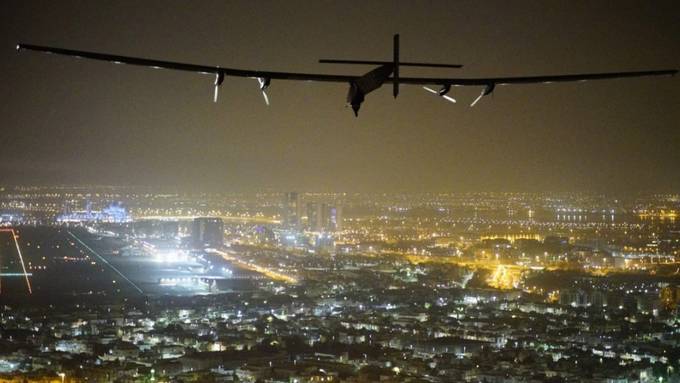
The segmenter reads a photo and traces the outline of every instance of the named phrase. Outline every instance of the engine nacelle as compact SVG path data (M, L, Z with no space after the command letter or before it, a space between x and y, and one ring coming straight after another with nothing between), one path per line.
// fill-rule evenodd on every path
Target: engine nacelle
M269 78L257 78L261 91L265 91L269 86L271 82L271 79Z
M347 96L347 104L351 105L352 108L356 117L358 117L358 112L361 106L365 99L365 94L359 87L355 82L351 82L350 85Z

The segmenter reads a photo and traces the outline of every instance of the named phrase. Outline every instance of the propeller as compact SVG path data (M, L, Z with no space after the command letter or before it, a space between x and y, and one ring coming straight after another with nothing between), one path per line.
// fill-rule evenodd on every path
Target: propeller
M473 107L474 107L479 100L481 100L481 99L484 95L484 91L482 91L478 97L472 102L470 106Z
M224 79L224 72L220 71L216 73L216 76L214 86L214 102L216 103L218 99L219 88L222 83L223 83Z
M470 106L474 107L477 102L483 97L490 94L494 91L495 87L495 83L491 83L485 86L485 87L477 98L472 102Z
M425 90L436 95L445 99L453 103L457 103L455 99L447 95L447 94L450 90L451 86L449 85L445 85L438 91L437 91L428 87L424 86L423 87Z
M264 99L267 106L271 105L270 104L269 99L265 91L269 86L271 81L271 79L270 78L266 78L258 77L257 80Z

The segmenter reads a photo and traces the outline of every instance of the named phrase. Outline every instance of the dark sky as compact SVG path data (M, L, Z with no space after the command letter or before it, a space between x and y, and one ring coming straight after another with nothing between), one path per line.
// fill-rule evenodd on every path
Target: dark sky
M358 119L344 105L346 85L273 81L269 94L273 105L266 107L253 79L226 78L218 105L212 102L212 77L14 51L19 42L237 68L359 74L371 68L317 64L319 58L390 59L392 33L401 33L401 60L464 63L466 68L427 70L402 67L402 75L501 76L680 68L680 3L676 1L254 1L19 1L0 2L0 184L97 184L154 185L196 190L423 191L533 191L556 190L619 191L680 191L680 76L561 84L503 87L471 109L467 106L481 90L454 88L455 105L436 98L416 86L405 86L395 102L389 86L369 94Z

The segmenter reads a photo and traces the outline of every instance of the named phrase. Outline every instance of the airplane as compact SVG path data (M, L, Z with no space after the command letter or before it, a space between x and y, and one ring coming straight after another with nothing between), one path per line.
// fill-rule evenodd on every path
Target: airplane
M455 104L456 100L448 95L452 87L463 86L483 86L481 93L470 105L475 106L482 98L493 93L497 86L502 85L549 83L558 82L584 82L582 81L633 77L674 75L679 71L675 69L617 72L549 75L517 77L462 78L454 77L400 77L400 68L405 66L439 68L463 68L461 64L442 64L411 62L401 62L399 54L399 34L394 34L393 39L393 61L322 59L318 63L365 65L379 65L362 76L335 74L323 74L284 72L229 68L217 66L200 65L76 50L19 43L16 47L17 51L27 50L109 62L149 67L157 69L167 69L192 72L214 76L214 102L217 102L219 90L226 76L256 79L266 105L270 103L266 91L273 80L313 81L341 83L349 84L349 88L346 101L357 116L366 95L387 83L392 83L394 99L398 97L400 84L420 85L427 91ZM439 86L437 91L429 86Z

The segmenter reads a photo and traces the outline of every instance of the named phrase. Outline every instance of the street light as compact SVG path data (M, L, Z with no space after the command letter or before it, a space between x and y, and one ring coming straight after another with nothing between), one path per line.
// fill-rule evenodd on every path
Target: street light
M61 382L64 383L66 374L62 372L58 373L58 375L61 379Z

